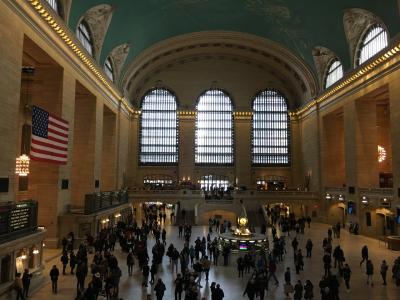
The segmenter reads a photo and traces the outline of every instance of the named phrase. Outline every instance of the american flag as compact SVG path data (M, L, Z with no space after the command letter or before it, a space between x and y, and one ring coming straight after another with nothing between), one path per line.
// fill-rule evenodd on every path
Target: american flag
M69 126L67 121L55 116L44 110L36 106L33 106L32 113L32 128L31 143L30 158L33 160L53 163L62 165L67 163L68 145L68 130Z

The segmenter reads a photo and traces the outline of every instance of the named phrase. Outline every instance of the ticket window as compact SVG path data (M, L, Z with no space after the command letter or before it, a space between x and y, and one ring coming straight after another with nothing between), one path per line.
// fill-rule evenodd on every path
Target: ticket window
M0 284L5 283L11 281L11 255L7 255L0 257Z

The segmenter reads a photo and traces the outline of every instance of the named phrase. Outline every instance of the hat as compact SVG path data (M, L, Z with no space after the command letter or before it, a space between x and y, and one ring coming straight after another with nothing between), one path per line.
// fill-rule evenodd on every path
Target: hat
M96 274L95 272L95 277L100 278L100 273L98 271Z

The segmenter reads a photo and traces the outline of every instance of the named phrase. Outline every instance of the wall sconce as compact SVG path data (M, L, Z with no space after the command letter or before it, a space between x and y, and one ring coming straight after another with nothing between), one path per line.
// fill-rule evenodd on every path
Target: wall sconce
M361 202L365 205L368 205L369 203L368 198L366 196L362 196Z
M114 215L116 219L117 218L121 217L121 215L122 214L118 213Z
M24 177L28 175L29 173L30 158L25 154L23 154L16 158L16 165L15 172L18 176L22 176Z
M35 249L31 252L35 255L39 254L39 250L35 248Z
M325 195L326 200L331 200L332 198L332 196L328 193L326 193L326 197Z
M345 197L344 196L340 194L338 197L338 201L343 201L341 202L345 201Z

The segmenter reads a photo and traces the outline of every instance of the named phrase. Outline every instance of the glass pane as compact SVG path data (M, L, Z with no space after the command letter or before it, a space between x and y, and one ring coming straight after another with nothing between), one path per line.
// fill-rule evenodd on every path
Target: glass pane
M365 36L360 48L360 53L358 59L358 65L360 65L369 59L377 53L383 49L388 46L388 35L385 29L378 25L373 25L369 30Z
M155 89L146 94L142 102L141 119L140 148L140 162L143 164L174 164L178 162L177 118L177 108L176 97L166 89Z
M196 132L195 162L201 164L233 164L233 141L232 137L233 131L233 122L232 117L233 109L231 100L227 94L220 90L210 90L201 95L197 105Z
M266 165L288 165L290 162L289 135L289 119L286 102L283 96L279 92L268 90L260 93L255 99L253 103L252 136L252 160L253 164Z

